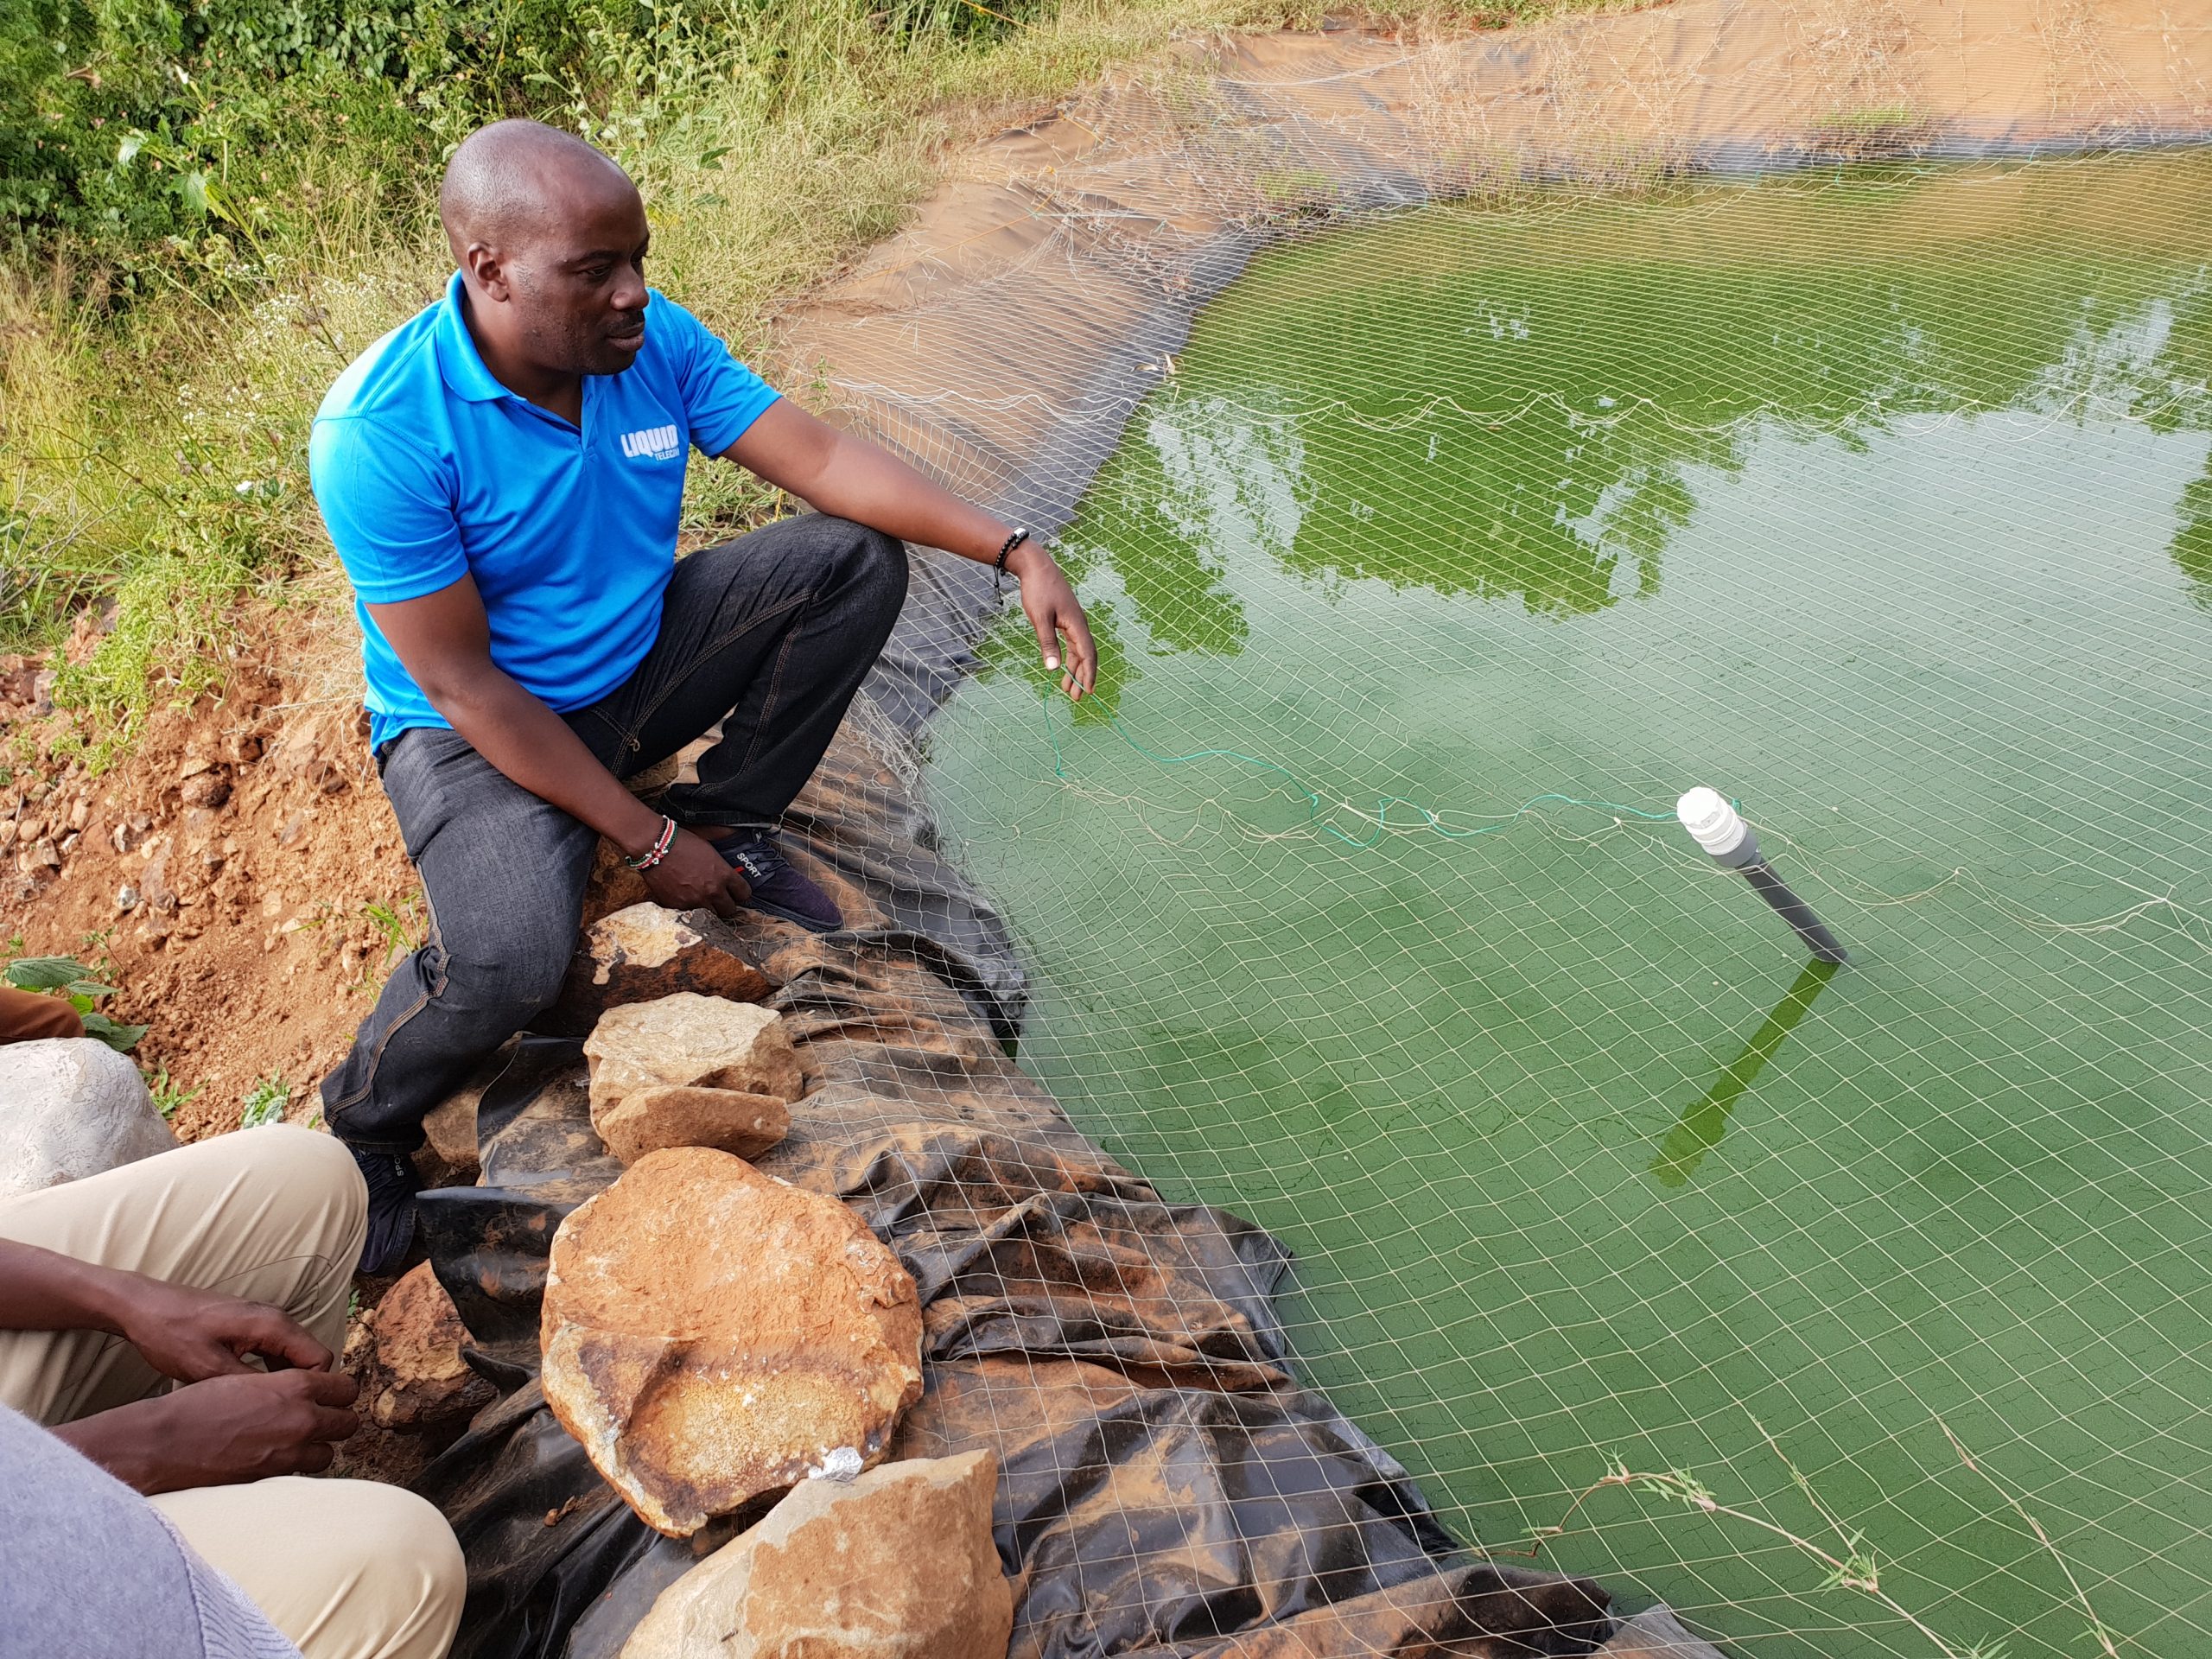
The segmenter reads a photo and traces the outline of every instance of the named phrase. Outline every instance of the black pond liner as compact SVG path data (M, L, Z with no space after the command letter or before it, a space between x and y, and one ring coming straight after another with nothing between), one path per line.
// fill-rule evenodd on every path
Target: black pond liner
M968 645L995 606L988 575L923 554L901 635L790 820L791 839L871 901L879 924L818 938L763 918L745 923L741 940L770 970L809 1075L790 1138L759 1162L768 1173L848 1202L914 1274L924 1308L925 1394L899 1429L893 1458L988 1449L1000 1461L994 1537L1016 1597L1014 1659L1087 1659L1107 1655L1319 1656L1450 1651L1481 1656L1584 1656L1616 1630L1606 1593L1591 1581L1477 1559L1445 1532L1406 1471L1318 1394L1298 1385L1274 1303L1290 1255L1273 1236L1217 1209L1170 1205L1085 1139L1008 1056L1027 992L1009 930L988 901L937 855L933 827L914 800L914 727L966 669ZM503 1391L416 1484L452 1522L471 1566L459 1659L595 1659L616 1654L659 1592L771 1507L766 1497L684 1541L662 1537L633 1516L546 1408L537 1378L541 1300L550 1242L563 1216L621 1173L590 1127L582 1053L572 1040L526 1036L480 1103L480 1183L422 1195L429 1255L473 1339L469 1361Z

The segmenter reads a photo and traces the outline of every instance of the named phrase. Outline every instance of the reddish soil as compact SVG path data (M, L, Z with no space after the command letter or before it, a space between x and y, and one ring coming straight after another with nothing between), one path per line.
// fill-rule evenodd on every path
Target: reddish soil
M23 954L74 954L96 965L120 992L103 1006L118 1018L149 1027L133 1058L192 1094L172 1121L188 1141L237 1127L245 1095L272 1075L291 1086L290 1120L310 1122L319 1106L314 1085L341 1058L395 956L387 916L403 934L399 953L421 940L428 918L368 753L357 695L328 687L342 648L302 651L302 633L319 644L334 631L294 608L249 625L223 694L153 717L130 757L105 776L90 777L79 762L58 770L20 769L0 793L0 836L14 855L5 873L5 935L21 935ZM38 677L19 659L0 660L0 727L49 735Z

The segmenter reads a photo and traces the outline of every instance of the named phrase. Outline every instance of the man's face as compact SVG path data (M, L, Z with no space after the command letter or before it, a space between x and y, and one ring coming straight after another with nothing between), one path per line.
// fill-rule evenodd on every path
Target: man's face
M650 238L641 200L626 181L612 176L595 188L573 193L561 212L523 238L503 264L517 343L532 363L546 370L587 375L612 375L629 368L643 344L648 297L644 272Z

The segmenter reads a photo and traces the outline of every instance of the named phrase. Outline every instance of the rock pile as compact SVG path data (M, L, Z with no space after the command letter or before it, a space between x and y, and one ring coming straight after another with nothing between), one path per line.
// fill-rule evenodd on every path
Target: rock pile
M804 1088L801 1065L779 1014L762 1007L683 990L652 1001L613 1007L602 1015L584 1046L589 1068L593 1125L614 1154L628 1165L655 1151L677 1147L707 1147L754 1159L783 1139L789 1128L788 1105Z
M988 1452L972 1452L954 1458L900 1461L844 1482L811 1481L791 1492L767 1516L664 1590L622 1649L622 1659L779 1659L796 1654L835 1655L840 1659L1004 1659L1011 1634L1013 1602L991 1535L995 1465Z
M564 1219L553 1243L543 1304L541 1381L547 1403L602 1474L649 1525L681 1537L758 1495L816 1476L853 1476L882 1457L899 1414L921 1395L920 1316L915 1284L893 1253L842 1203L782 1183L721 1151L688 1147L652 1152Z

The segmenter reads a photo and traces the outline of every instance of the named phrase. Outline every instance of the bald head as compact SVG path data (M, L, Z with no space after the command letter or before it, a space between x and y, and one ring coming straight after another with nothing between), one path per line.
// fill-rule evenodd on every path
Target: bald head
M546 385L559 391L580 376L618 373L630 365L642 345L648 296L643 270L650 237L642 201L631 180L610 157L569 133L534 122L510 119L483 128L461 143L448 164L440 194L440 215L466 288L468 327L488 367L512 389Z
M515 119L495 123L474 132L457 148L447 168L439 197L439 215L457 257L471 242L499 246L519 235L540 232L582 208L610 199L637 202L637 191L626 175L610 157L575 136L534 121Z

